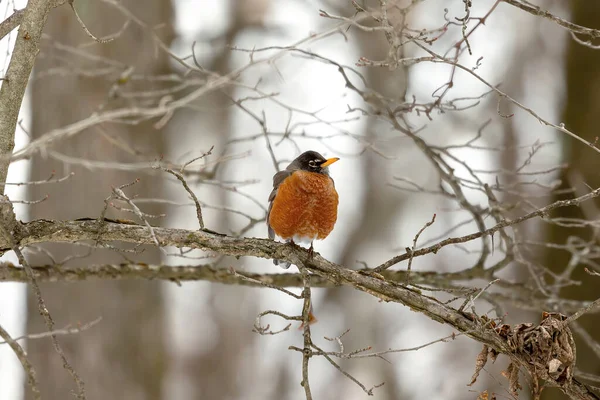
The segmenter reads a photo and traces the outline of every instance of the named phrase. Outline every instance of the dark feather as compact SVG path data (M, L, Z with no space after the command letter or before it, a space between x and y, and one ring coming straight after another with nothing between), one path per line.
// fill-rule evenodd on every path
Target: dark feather
M275 174L273 178L273 189L268 198L269 204L267 215L268 237L273 240L275 239L275 233L271 226L269 222L270 213L272 208L273 202L277 194L278 189L280 184L288 177L293 173L295 169L294 170L288 169L293 166L291 164L286 170L280 171ZM285 269L289 268L291 264L287 262L285 262L278 260L273 260L273 263L280 266Z
M284 170L276 173L273 178L273 189L268 198L269 204L267 215L268 234L270 239L275 239L275 233L271 227L269 223L269 219L274 199L275 199L280 184L288 177L294 172L289 170L288 170Z

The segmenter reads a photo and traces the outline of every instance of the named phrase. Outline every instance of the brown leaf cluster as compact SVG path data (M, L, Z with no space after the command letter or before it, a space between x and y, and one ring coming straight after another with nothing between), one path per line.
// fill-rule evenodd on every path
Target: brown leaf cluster
M560 386L571 383L576 359L576 351L575 344L571 330L564 322L566 318L563 314L543 312L540 324L524 323L513 325L504 324L497 326L492 321L491 326L507 343L513 354L526 361L526 365L520 365L528 369L532 379L534 399L540 394L538 380L552 380ZM511 361L503 374L509 381L509 390L513 396L518 397L518 391L522 389L519 383L519 372L520 366L517 360L511 357ZM488 357L495 361L498 354L496 350L484 345L476 360L476 367L469 386L473 385L478 377L480 372L487 363Z
M536 326L530 323L519 324L512 327L508 325L502 325L496 328L499 334L506 339L511 349L517 354L524 355L530 366L529 368L535 377L553 380L560 385L571 382L576 358L575 344L572 333L569 327L562 322L567 318L563 314L543 312L540 324Z

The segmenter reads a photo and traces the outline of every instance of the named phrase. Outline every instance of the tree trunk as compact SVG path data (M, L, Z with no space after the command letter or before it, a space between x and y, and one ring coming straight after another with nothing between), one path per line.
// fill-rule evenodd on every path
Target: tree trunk
M364 184L364 198L357 197L361 205L359 212L355 215L357 222L353 230L348 233L341 259L344 266L358 268L358 261L363 260L369 249L378 248L384 243L388 246L390 233L396 229L397 218L406 205L406 194L388 185L391 178L391 168L399 166L368 149L365 155L352 162L360 163L356 177L357 183ZM353 334L345 338L346 346L358 348L367 344L388 345L390 337L389 326L382 324L365 324L358 326L350 322L361 320L363 314L379 315L378 319L384 319L385 315L375 302L366 303L364 298L344 290L329 289L325 299L339 309L344 310L345 326L352 327ZM382 68L367 68L362 71L370 89L386 97L395 98L403 98L407 85L407 73L404 67L393 70ZM352 28L348 33L359 47L360 56L375 60L385 59L389 48L389 43L383 33L376 34ZM385 381L385 385L377 390L377 396L383 399L401 398L406 395L396 375L397 367L384 363L373 363L370 367L378 371L372 374ZM369 118L365 124L366 142L376 143L376 133L388 129L388 124L374 118ZM390 141L386 145L384 153L401 158L406 152L401 141ZM335 387L347 387L347 378L341 375L336 375ZM344 368L352 368L354 361L341 360ZM365 2L364 6L377 9L379 2ZM390 11L391 23L396 24L399 16ZM393 9L392 5L402 2L389 2L389 8ZM372 21L372 26L380 26L380 22ZM339 13L349 12L347 7Z
M59 337L68 359L84 381L89 399L160 399L166 354L164 350L164 322L160 282L94 281L73 285L62 283L40 285L43 294L58 329L67 324L83 323L102 317L102 322L81 334ZM101 107L114 108L125 105L124 100L107 95L127 67L132 66L136 74L156 75L169 72L168 58L164 52L158 51L151 33L132 22L117 40L106 44L94 43L83 31L71 9L66 5L52 11L44 32L51 38L45 40L36 64L32 90L32 140L48 131L85 118ZM123 163L147 161L148 165L163 154L163 134L150 121L136 125L118 124L105 124L53 145L42 157L34 157L31 180L47 179L53 170L58 178L74 171L72 179L59 184L32 187L31 198L36 199L49 194L48 200L32 208L32 218L68 219L100 216L112 186L120 186L141 177L141 182L123 190L128 194L143 197L161 197L161 180L141 172L127 172L111 169L84 168L80 163L57 161L57 153L75 158ZM28 354L37 369L42 395L49 399L67 399L74 384L48 339L29 341ZM119 31L127 19L116 9L104 2L80 1L74 4L90 31L99 38ZM167 0L146 0L142 2L130 0L121 4L154 29L168 47L173 37L171 3ZM121 262L124 256L146 262L160 262L159 252L149 247L140 255L95 249L89 257L76 259L73 263ZM45 246L58 262L71 254L85 254L91 249L81 246ZM47 329L37 311L37 301L30 297L28 332L39 332ZM120 64L86 61L79 52L92 54ZM119 212L110 206L106 216L133 219L132 214ZM28 256L32 264L51 261L43 253ZM160 212L160 208L143 206L145 212L155 214ZM60 50L57 44L73 46L74 52ZM128 91L135 82L128 82L121 85ZM152 83L144 82L150 89Z
M170 283L163 287L171 307L170 314L171 322L168 335L173 338L169 343L170 361L166 388L170 394L164 398L182 400L239 398L244 393L251 397L254 388L247 388L244 377L255 374L244 366L259 363L253 350L259 338L250 332L249 328L258 312L256 304L251 301L258 295L256 289L216 285L205 282L186 282L179 288ZM225 88L220 91L206 95L197 101L193 112L182 111L174 120L173 126L182 126L169 137L169 155L174 159L191 158L214 146L213 158L222 153L229 154L226 145L232 135L233 108L230 98L234 93L232 88ZM268 9L270 0L233 0L231 4L223 3L229 14L229 25L221 32L214 34L221 40L215 40L209 63L202 66L223 76L237 67L232 65L232 51L228 46L233 44L251 28L262 29L262 22ZM198 195L200 200L209 204L227 206L238 208L239 197L220 188L210 187L201 182L197 184L191 179L191 187ZM230 232L237 229L232 225L230 213L218 210L205 209L205 223L208 228L221 232ZM169 221L183 227L194 229L197 225L188 208L175 210L169 213ZM217 179L236 179L234 171L227 171L228 165L218 165ZM225 268L239 267L243 262L232 257L223 257L220 264ZM166 262L189 262L184 259L175 258ZM181 189L179 201L188 196ZM190 326L189 320L198 321L196 326ZM241 304L245 305L243 316L239 310ZM214 39L203 37L198 41Z

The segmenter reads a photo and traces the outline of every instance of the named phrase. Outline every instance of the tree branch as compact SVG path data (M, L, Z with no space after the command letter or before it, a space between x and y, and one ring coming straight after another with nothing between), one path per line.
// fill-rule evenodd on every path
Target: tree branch
M266 287L270 285L276 288L292 287L303 288L302 277L299 273L255 273L245 272L241 275L226 268L217 268L212 265L183 265L179 266L161 265L153 265L132 262L132 263L86 265L82 266L63 266L59 264L31 266L36 282L77 282L87 280L123 280L130 279L153 280L164 280L176 282L191 281L204 281L223 284L256 287ZM535 311L559 309L567 313L574 313L588 306L593 302L562 299L556 299L536 296L529 290L521 288L509 283L511 292L507 294L503 291L483 294L484 299L513 305L521 309ZM438 289L453 289L455 283L483 279L480 275L474 274L472 269L467 269L457 272L437 272L432 270L428 271L411 271L411 285L425 285ZM19 282L28 283L29 279L25 270L10 263L0 263L0 282ZM396 271L386 270L379 274L386 281L400 283L406 282L408 272L401 270ZM323 277L314 275L311 279L311 288L329 288L338 287L342 284L333 282ZM359 272L369 274L371 270L359 270ZM599 313L600 309L593 309L589 313Z
M19 25L20 25L23 18L24 9L19 10L15 10L14 13L4 20L0 25L0 40L11 32Z
M45 242L63 242L72 243L83 240L95 240L99 238L105 241L115 240L138 244L155 244L157 240L160 246L172 246L215 251L223 255L238 256L253 256L261 258L276 259L295 262L286 258L299 253L290 246L265 239L231 237L208 230L190 231L182 229L154 228L152 237L148 233L148 229L143 226L111 222L107 222L102 232L98 232L97 220L56 221L46 220L36 220L16 227L15 238L17 245L22 246ZM536 217L545 217L551 211L561 207L576 206L585 201L600 196L600 188L574 199L558 201L512 220L504 220L489 229L471 234L443 240L431 246L397 256L385 262L372 271L380 272L402 261L427 254L436 253L444 247L454 244L464 243L482 237L492 235L501 229L521 223ZM0 239L0 251L12 250L11 244L4 239Z
M256 238L237 238L206 231L192 231L180 229L156 228L153 233L161 246L170 246L209 250L225 255L236 256L249 256L288 261L335 285L347 285L370 294L386 302L397 302L425 315L434 320L451 326L470 337L510 357L513 361L525 366L528 361L522 356L514 353L503 338L472 314L458 311L450 306L422 293L386 280L383 276L377 273L351 270L329 261L316 254L311 258L306 250L269 240ZM71 243L83 240L118 241L140 244L153 244L153 239L145 226L106 222L99 233L98 221L60 221L39 220L27 223L21 223L13 229L15 238L19 246L44 242L67 242ZM566 393L581 399L598 399L588 388L574 380L560 384L545 375L548 384L559 387ZM7 250L11 248L3 242L2 247Z
M600 38L600 30L590 28L578 25L560 18L547 11L542 9L538 6L530 5L532 4L519 0L501 0L504 2L520 9L533 15L549 19L557 24L573 33L578 34L586 35L592 38Z
M492 235L496 232L509 226L515 225L535 217L546 217L550 211L558 208L570 206L576 206L585 201L600 196L600 187L589 193L573 199L557 201L553 203L512 220L506 219L501 221L494 226L486 230L455 238L449 238L441 241L431 246L414 251L409 251L403 254L393 258L375 268L375 272L380 272L394 265L399 262L422 255L432 253L436 253L442 248L448 245L468 242L478 238Z
M77 397L82 400L86 400L85 389L85 385L69 362L55 334L51 333L54 329L54 321L47 307L39 286L37 282L30 266L26 260L20 248L17 244L14 236L15 230L20 226L16 219L12 204L6 195L0 195L0 236L4 242L11 246L12 251L15 253L28 278L28 281L37 300L38 309L40 314L44 319L50 335L54 349L60 357L63 363L63 367L69 372L77 385L78 389Z

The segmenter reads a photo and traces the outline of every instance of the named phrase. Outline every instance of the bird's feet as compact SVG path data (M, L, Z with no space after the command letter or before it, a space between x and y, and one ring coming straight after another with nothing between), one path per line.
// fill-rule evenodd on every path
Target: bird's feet
M312 241L311 244L308 250L309 259L312 259L314 255L314 249Z

